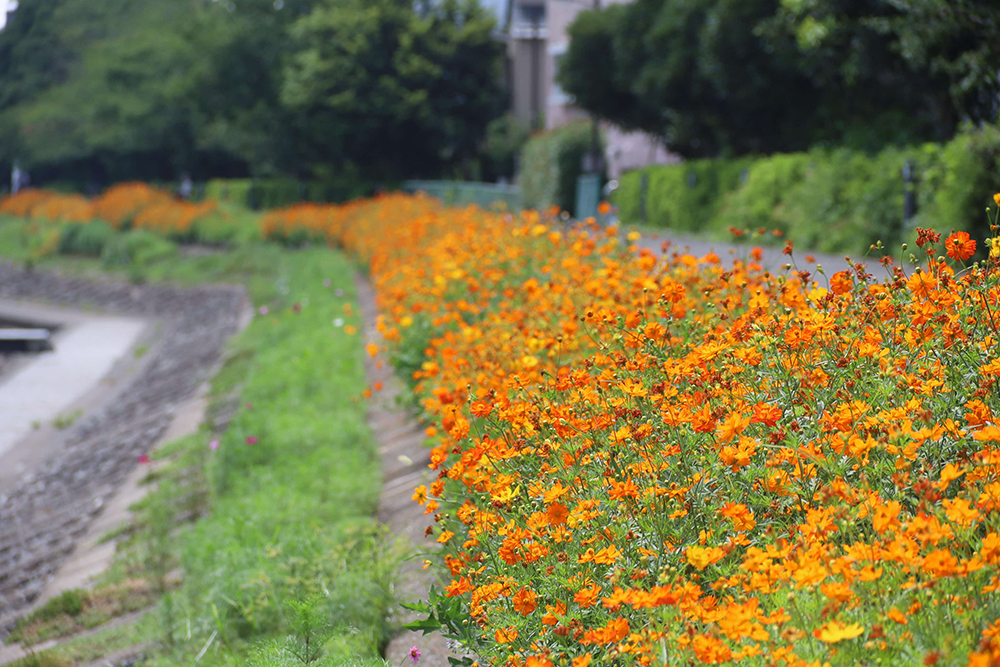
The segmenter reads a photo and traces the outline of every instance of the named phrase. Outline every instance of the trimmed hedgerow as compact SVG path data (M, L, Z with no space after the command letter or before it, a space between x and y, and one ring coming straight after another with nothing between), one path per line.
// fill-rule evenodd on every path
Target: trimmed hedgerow
M543 210L555 205L565 211L574 212L577 178L582 172L582 159L592 146L592 124L582 121L572 123L552 131L536 135L526 143L523 151L520 180L522 191L522 202L525 207Z
M800 246L822 251L863 253L877 240L890 245L909 238L914 227L955 228L981 236L986 234L982 215L1000 179L1000 129L990 126L965 131L948 143L905 148L889 147L874 155L846 149L818 149L808 152L756 158L699 160L675 165L649 167L624 174L615 198L624 222L722 237L733 227L741 229L776 228L791 236ZM904 183L901 172L908 161L913 168L918 214L904 225ZM648 179L643 219L642 176Z

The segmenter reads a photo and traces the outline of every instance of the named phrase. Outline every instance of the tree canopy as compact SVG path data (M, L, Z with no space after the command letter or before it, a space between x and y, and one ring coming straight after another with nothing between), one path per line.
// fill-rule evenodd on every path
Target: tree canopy
M107 0L23 0L0 37L0 162L15 160L52 178L106 181L127 178L170 179L185 171L198 177L264 175L335 179L345 174L373 183L417 176L428 177L463 166L484 139L487 124L503 112L502 46L493 36L495 20L473 0L436 0L417 5L403 0Z
M989 121L996 120L1000 70L999 9L992 0L640 0L582 14L570 28L571 44L560 66L559 81L583 109L626 128L640 129L660 136L671 150L692 157L798 150L816 143L846 144L871 149L884 144L950 138L962 120Z

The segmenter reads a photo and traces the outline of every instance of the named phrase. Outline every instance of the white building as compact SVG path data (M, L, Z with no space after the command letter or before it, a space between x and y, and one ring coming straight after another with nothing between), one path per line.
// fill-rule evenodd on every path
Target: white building
M512 110L515 116L536 128L553 129L574 120L589 117L575 105L555 80L560 58L568 51L569 41L568 28L580 12L600 6L625 3L633 0L567 0L509 0L507 30L508 45L507 76L512 98ZM652 164L665 164L678 161L677 157L669 154L655 138L644 133L627 132L605 123L602 128L606 143L605 162L609 179L617 179L623 171Z
M7 23L10 14L16 10L18 6L17 0L0 0L0 30L4 29Z

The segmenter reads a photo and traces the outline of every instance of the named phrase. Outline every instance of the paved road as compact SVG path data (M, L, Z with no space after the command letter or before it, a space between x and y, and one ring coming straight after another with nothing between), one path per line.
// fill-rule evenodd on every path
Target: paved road
M733 256L746 259L755 244L749 242L738 244L702 240L668 230L660 232L644 234L637 244L641 247L647 248L659 254L664 241L671 242L668 253L677 250L700 257L711 252L717 254L724 263ZM822 280L821 276L816 276L816 266L821 265L826 276L831 276L836 272L849 269L850 265L844 256L839 256L795 250L793 257L798 268L813 273L814 278ZM786 264L790 263L790 258L782 252L784 245L761 246L764 255L761 263L764 268L773 272L780 272ZM877 259L861 257L852 260L865 264L873 275L880 280L888 275ZM807 259L816 260L810 263Z

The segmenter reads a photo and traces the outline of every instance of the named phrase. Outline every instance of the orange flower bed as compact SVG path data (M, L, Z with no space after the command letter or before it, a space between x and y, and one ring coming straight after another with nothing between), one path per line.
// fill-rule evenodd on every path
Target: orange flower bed
M56 222L87 223L94 218L94 206L90 200L80 195L71 194L67 195L55 194L45 198L30 210L30 215L32 219Z
M0 201L0 213L42 221L62 223L84 223L96 220L107 222L117 229L130 225L136 228L145 229L170 237L181 238L189 236L195 223L216 211L217 203L213 200L197 203L190 203L176 199L171 193L140 183L126 183L113 186L98 198L91 200L77 194L64 194L38 189L25 190Z
M445 209L426 199L395 195L311 215L333 238L370 263L381 311L380 327L398 366L410 373L436 445L430 456L438 480L413 494L427 508L429 537L441 544L448 585L429 601L430 621L494 665L679 664L743 663L756 665L999 664L1000 652L1000 426L997 422L1000 363L1000 242L989 241L993 258L963 270L938 261L938 252L965 261L975 250L968 238L921 233L928 264L912 270L887 265L888 280L879 284L861 267L826 278L792 270L777 276L760 269L757 251L727 267L718 257L669 254L662 259L623 244L613 230L566 229L531 212L518 218L470 209Z
M986 239L987 258L965 267L978 248L973 238L921 230L918 243L928 258L920 269L886 265L887 279L879 283L860 266L828 277L799 271L765 272L757 249L726 266L718 257L639 251L610 230L563 227L557 219L442 207L431 198L391 195L341 206L299 206L270 214L262 224L269 239L328 239L369 264L381 314L379 326L395 365L410 379L436 445L430 456L437 479L413 492L427 512L429 538L439 544L447 583L427 601L428 621L493 665L795 665L1000 664L1000 245L1000 239Z
M176 201L170 193L153 187L141 182L123 183L112 186L94 201L94 218L110 223L116 229L129 224L145 209L153 205L161 205Z
M50 200L59 196L55 193L39 189L27 189L6 197L0 203L0 213L20 217L27 217L31 216L33 210L40 205Z
M64 194L41 189L28 189L4 198L0 203L0 213L43 221L85 223L94 219L94 206L90 199L76 194Z
M134 216L133 227L137 229L146 229L170 237L184 237L190 234L194 223L217 209L216 202L210 200L200 203L191 203L172 199L151 203Z

